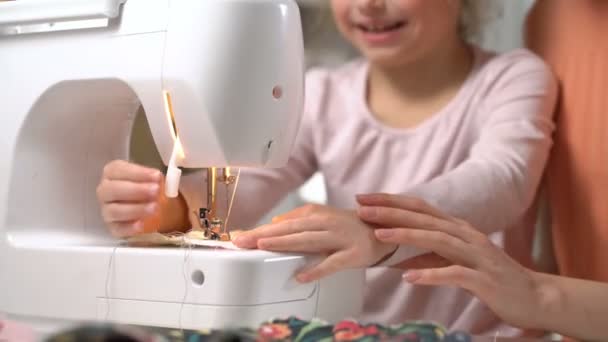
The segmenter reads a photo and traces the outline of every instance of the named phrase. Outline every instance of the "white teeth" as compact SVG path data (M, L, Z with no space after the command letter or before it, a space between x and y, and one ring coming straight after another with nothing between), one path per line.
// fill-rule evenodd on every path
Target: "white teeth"
M385 26L375 25L370 26L360 25L361 29L367 32L371 32L378 33L392 30L398 28L402 26L402 23L399 22L394 24Z

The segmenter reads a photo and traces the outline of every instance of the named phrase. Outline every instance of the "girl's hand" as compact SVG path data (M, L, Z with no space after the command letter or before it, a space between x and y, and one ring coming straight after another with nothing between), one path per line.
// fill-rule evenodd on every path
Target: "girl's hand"
M120 160L109 162L104 168L102 178L97 188L97 194L103 218L111 233L117 237L127 237L142 233L151 232L183 229L187 221L185 204L181 198L169 199L164 196L163 185L163 176L160 171Z
M241 234L234 241L235 245L242 248L257 248L277 252L300 253L318 253L326 256L320 263L298 274L296 278L301 282L310 282L345 269L367 267L379 262L397 248L393 245L380 243L374 236L374 230L360 220L354 212L337 209L325 206L307 205L285 214L274 219L272 223Z
M487 304L496 314L509 323L526 328L535 326L539 311L542 306L542 285L537 274L523 267L490 241L487 236L478 231L465 222L444 214L417 199L384 194L358 196L358 201L362 206L358 211L360 218L369 223L387 228L375 230L375 235L379 240L389 244L403 244L431 251L455 264L448 266L439 258L435 258L440 265L430 268L406 271L403 278L412 284L423 285L444 285L461 287L471 292Z

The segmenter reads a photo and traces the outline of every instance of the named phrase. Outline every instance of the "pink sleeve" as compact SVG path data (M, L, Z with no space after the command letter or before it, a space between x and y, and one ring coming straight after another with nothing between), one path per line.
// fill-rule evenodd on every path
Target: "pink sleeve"
M244 229L252 227L285 196L308 180L317 170L317 163L314 146L314 120L324 100L326 77L326 72L320 71L310 71L306 76L306 97L303 116L290 158L286 166L278 169L242 169L234 204L230 219L231 229ZM205 182L205 177L201 171L183 177L181 191L191 212L205 205L203 189ZM199 225L193 221L197 216L191 213L191 221L193 225ZM224 193L217 196L224 197Z
M443 211L468 222L481 231L488 234L506 229L522 218L533 203L552 144L551 136L554 129L553 116L557 93L557 84L550 71L540 60L530 59L506 70L486 95L481 105L479 124L481 128L480 136L472 148L468 159L456 168L426 183L421 184L406 192L406 195L420 198ZM421 253L410 247L402 246L384 265L394 265Z
M11 341L30 342L39 341L41 337L37 334L33 328L25 325L16 321L2 320L2 314L0 314L0 341Z

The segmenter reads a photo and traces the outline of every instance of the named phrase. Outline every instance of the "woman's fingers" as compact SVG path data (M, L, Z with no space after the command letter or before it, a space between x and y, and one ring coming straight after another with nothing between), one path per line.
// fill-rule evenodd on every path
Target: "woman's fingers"
M403 209L388 207L373 207L363 206L358 209L358 214L361 219L368 223L383 227L410 227L416 229L430 230L443 232L459 238L468 242L475 241L479 232L458 220L454 219L445 219L430 215Z
M357 210L359 217L367 222L387 227L408 226L412 226L427 229L437 228L440 224L441 220L436 218L436 217L411 211L405 209L386 207L361 206Z
M258 240L257 247L260 249L277 252L304 253L317 253L330 251L339 249L338 243L327 231L318 231L314 232L304 232L277 237L265 238Z
M420 285L447 286L459 287L467 290L480 297L487 295L486 289L490 288L489 284L490 280L482 273L473 269L458 265L448 266L450 267L439 268L435 268L409 271L404 274L404 279L411 284Z
M399 195L383 194L370 194L368 195L358 195L357 199L361 207L358 212L361 219L372 224L388 227L409 227L419 229L423 229L440 230L461 238L466 241L479 243L486 240L486 235L471 227L468 223L464 221L444 213L430 205L421 199Z
M358 202L361 206L380 207L385 207L396 208L434 216L438 218L449 219L450 217L444 214L421 199L407 196L380 193L376 194L369 194L357 195L356 198Z
M152 182L150 183L159 182L162 178L162 173L158 170L151 168L149 168L122 160L116 160L109 163L104 167L103 174L103 179L139 182Z
M397 228L391 228L389 229L376 229L375 234L376 238L383 242L391 244L403 244L412 246L431 251L457 264L469 266L473 266L477 264L478 253L476 248L460 239L443 232L437 231L430 231L417 229Z
M423 254L404 261L391 267L405 270L420 269L434 268L438 268L450 266L454 264L454 263L447 259L435 253L426 253L428 254Z
M314 217L305 217L307 218L292 219L259 227L250 231L244 232L237 237L234 241L234 243L237 247L244 248L256 248L259 239L295 234L307 231L318 231L323 230L323 225L322 218Z

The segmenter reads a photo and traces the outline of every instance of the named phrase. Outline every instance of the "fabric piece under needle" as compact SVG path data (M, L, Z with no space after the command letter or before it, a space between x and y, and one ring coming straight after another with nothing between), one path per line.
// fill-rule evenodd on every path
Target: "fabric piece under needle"
M132 246L145 246L149 247L158 246L186 246L191 245L194 247L201 247L218 248L234 250L241 250L230 241L224 241L210 240L206 238L203 231L197 230L193 230L184 234L168 234L154 233L138 235L127 239L127 243Z

